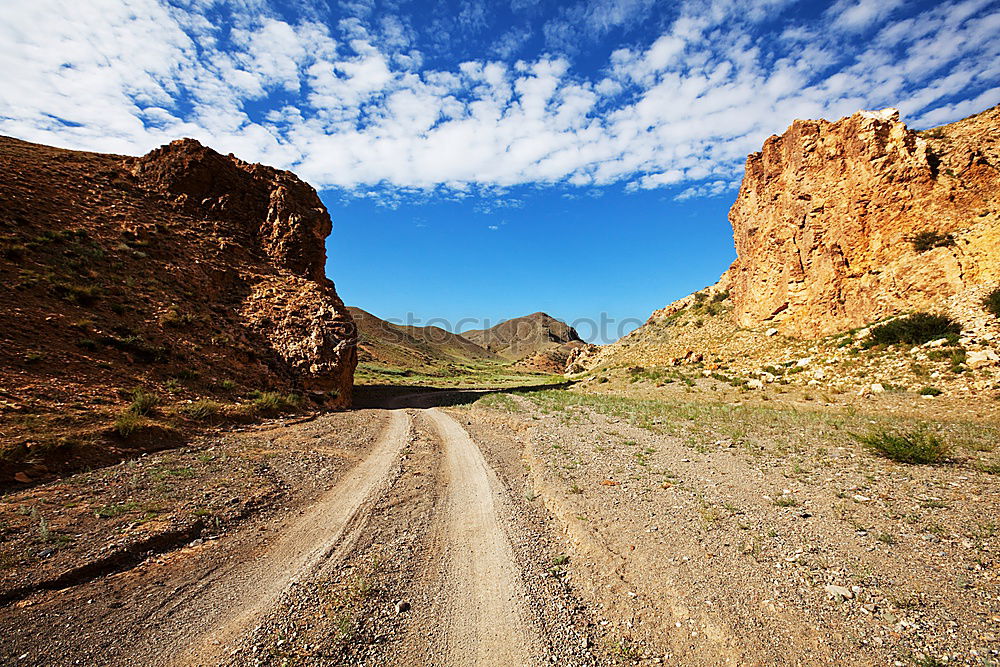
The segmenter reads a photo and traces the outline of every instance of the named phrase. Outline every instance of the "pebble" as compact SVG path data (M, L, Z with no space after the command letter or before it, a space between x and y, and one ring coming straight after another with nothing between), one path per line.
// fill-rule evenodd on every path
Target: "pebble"
M407 601L400 600L396 602L395 609L397 614L401 614L406 612L410 610L411 606Z
M824 586L824 589L828 595L834 598L838 598L842 600L849 600L854 598L855 594L851 589L833 584Z

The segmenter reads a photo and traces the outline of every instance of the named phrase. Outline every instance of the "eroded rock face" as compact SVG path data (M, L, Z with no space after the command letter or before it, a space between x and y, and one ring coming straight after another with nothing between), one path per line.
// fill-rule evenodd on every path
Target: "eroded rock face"
M1000 283L1000 220L997 215L1000 186L1000 107L920 135L900 123L898 111L860 112L836 122L797 121L782 135L768 138L761 152L748 156L745 177L730 215L738 258L720 283L731 291L737 320L742 326L774 326L787 336L814 337L841 331L909 310L944 309L947 300L969 290ZM920 232L935 232L954 241L919 253L911 239Z
M315 190L292 173L222 155L192 139L180 139L138 158L126 159L126 166L143 186L173 200L174 204L204 224L215 222L213 233L232 238L234 244L250 248L274 273L254 272L244 278L248 288L238 311L250 329L271 343L273 355L303 390L326 393L331 403L345 405L350 401L354 370L357 363L357 333L350 315L325 273L325 240L333 228L330 218Z
M192 139L180 139L129 161L129 169L144 186L174 198L176 202L203 215L231 223L231 230L234 235L254 244L278 266L316 281L325 280L325 240L332 230L331 218L314 189L290 172L243 161L233 156L224 156Z

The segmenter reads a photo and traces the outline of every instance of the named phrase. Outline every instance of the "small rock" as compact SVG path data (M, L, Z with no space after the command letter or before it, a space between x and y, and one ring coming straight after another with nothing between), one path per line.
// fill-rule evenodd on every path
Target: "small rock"
M397 614L401 614L406 612L410 610L411 606L407 601L401 600L396 602L395 608Z
M884 393L885 389L882 384L878 383L873 383L870 387L870 392L873 394L877 394Z
M746 386L750 389L764 389L764 383L759 379L754 378L748 381Z
M776 335L778 333L778 329L773 327L766 330L765 335L769 337Z
M806 358L799 359L796 363L796 367L805 367L809 365L813 361L813 357L804 357Z
M849 600L854 598L854 593L851 589L841 586L831 584L824 587L824 589L828 595L832 598L843 600Z
M985 349L969 351L967 354L965 363L970 368L974 369L991 365L1000 360L1000 356L991 349Z

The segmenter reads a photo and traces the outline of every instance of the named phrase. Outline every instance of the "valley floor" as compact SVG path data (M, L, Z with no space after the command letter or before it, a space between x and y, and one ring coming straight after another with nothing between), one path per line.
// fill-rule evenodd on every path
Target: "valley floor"
M915 466L879 458L851 437L877 428L914 429L915 417L902 410L797 403L745 404L737 397L590 393L542 387L498 394L479 390L371 392L359 410L292 419L202 438L189 445L9 494L0 499L0 664L228 664L581 665L628 664L995 664L1000 660L999 491L992 474L999 427L979 419L939 418L928 425L954 445L945 463Z

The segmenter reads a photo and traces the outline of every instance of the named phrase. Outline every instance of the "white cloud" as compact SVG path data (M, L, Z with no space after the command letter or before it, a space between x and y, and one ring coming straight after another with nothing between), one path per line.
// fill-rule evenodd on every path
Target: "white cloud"
M476 188L560 182L589 187L621 182L634 189L686 186L677 199L719 194L737 183L744 158L797 117L837 117L865 107L899 106L922 125L951 121L1000 101L1000 12L987 0L955 0L893 23L898 3L844 0L832 6L823 25L784 25L776 36L749 27L772 16L792 0L686 0L661 34L647 44L614 50L604 68L587 78L576 71L570 58L556 54L512 62L510 58L529 38L529 31L509 37L510 47L448 68L427 69L411 24L356 1L333 33L314 16L294 23L277 15L262 1L230 4L237 18L229 28L213 25L202 12L215 1L191 0L186 11L154 0L132 0L127 9L112 1L35 0L8 10L0 29L0 67L6 76L0 91L0 131L30 140L76 148L138 154L179 136L193 136L224 152L293 169L319 187L353 188L358 196L368 196L378 184L395 187L398 194L445 189L459 197ZM598 32L631 25L650 10L646 0L596 0L570 6L559 19L574 15ZM864 49L846 51L839 31L869 30ZM467 3L462 20L472 28L483 25L482 3Z

